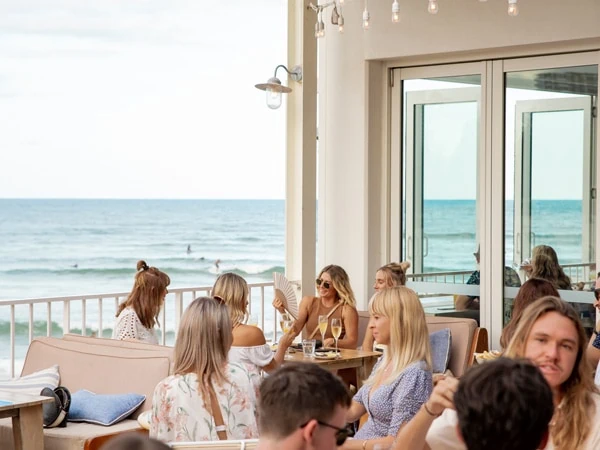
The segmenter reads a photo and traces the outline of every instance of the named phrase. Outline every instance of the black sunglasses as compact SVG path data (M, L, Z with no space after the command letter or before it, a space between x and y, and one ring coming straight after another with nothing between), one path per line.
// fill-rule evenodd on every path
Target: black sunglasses
M319 425L328 427L336 430L335 436L336 440L336 446L340 446L344 444L348 437L353 434L351 430L347 428L340 428L319 420L316 421ZM299 427L302 428L306 427L310 421L304 424Z
M322 284L325 289L329 289L331 287L331 283L327 281L322 280L321 278L317 278L316 281L316 285L320 287Z

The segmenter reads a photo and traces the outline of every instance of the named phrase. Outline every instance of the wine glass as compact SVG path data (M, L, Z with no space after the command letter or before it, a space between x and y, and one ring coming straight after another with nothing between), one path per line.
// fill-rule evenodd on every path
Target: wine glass
M289 314L287 313L282 313L279 321L280 327L283 333L285 334L284 326L284 322L292 320Z
M337 318L333 318L331 322L331 329L333 336L335 340L336 348L336 354L339 358L338 341L342 331L342 328L341 319Z
M293 320L289 320L289 317L288 320L284 320L281 325L282 327L282 331L286 334L290 332L293 326L294 322ZM290 351L289 346L286 350L286 357L290 356Z
M318 318L318 326L322 339L322 343L324 343L325 337L324 337L327 330L328 324L328 319L327 315L319 315Z

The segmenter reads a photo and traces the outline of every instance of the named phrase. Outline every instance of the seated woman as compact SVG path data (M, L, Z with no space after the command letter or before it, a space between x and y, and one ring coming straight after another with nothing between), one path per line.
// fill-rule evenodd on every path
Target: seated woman
M583 356L587 338L576 312L572 306L556 297L549 296L538 300L526 308L504 356L512 358L526 358L539 368L552 390L555 408L554 416L550 424L550 437L547 449L566 450L591 450L600 448L600 429L596 425L600 419L600 395L593 383L589 361ZM411 422L404 427L397 436L394 450L422 449L441 450L466 450L465 445L458 439L456 431L457 417L453 407L452 398L458 384L455 378L447 378L437 384L431 396Z
M218 277L212 289L212 295L216 298L222 300L227 307L233 328L233 342L229 354L229 361L232 362L245 364L249 370L256 390L262 381L261 370L268 372L275 370L283 362L287 348L291 345L293 339L288 333L280 338L276 354L272 352L271 348L266 342L264 334L260 328L244 324L248 314L248 300L249 290L246 281L239 275L232 273L225 273Z
M571 280L564 272L559 263L557 255L555 251L551 246L545 245L539 245L533 248L532 253L531 265L528 274L530 278L541 278L550 281L558 289L571 290Z
M432 378L429 336L424 311L417 295L411 290L405 287L395 287L381 290L373 298L369 307L370 317L369 327L377 341L389 347L376 364L371 375L354 397L347 415L347 422L353 422L359 419L363 414L368 413L368 420L356 434L354 440L348 441L342 448L347 449L357 449L372 448L376 444L390 445L399 429L417 413L432 392Z
M373 287L376 292L389 287L404 286L406 283L406 271L410 266L410 262L405 261L400 263L392 262L381 267L377 270L375 280ZM374 340L372 334L367 330L364 337L362 345L362 349L367 350L373 350Z
M133 288L126 300L119 305L116 315L116 321L112 337L119 340L134 339L153 344L159 344L153 325L158 324L158 315L163 305L170 279L166 274L155 267L150 267L141 259L137 264L137 270Z
M227 307L216 299L201 297L194 300L187 308L182 316L174 349L174 375L167 377L156 386L153 397L150 423L150 437L166 442L257 438L258 434L255 416L256 398L248 371L244 366L227 360L232 341L231 323Z
M559 297L559 293L551 282L542 279L534 278L529 278L520 288L514 299L511 318L502 331L500 339L500 345L502 349L506 349L516 329L526 307L543 297L550 296Z
M322 346L330 347L335 343L331 329L331 320L336 318L341 319L342 331L338 343L339 348L356 349L358 337L358 314L355 306L356 302L347 273L342 267L335 265L328 265L322 269L316 281L319 297L305 296L300 303L299 316L295 322L290 333L295 337L306 327L303 334L306 338L313 338L319 336L318 319L321 315L327 316L329 322ZM281 313L286 313L281 301L276 298L273 302L273 306Z

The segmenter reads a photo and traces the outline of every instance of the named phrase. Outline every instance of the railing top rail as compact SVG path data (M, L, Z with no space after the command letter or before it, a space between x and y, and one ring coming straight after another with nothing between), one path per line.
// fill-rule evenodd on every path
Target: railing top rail
M128 296L130 292L118 292L116 293L106 293L88 294L50 297L37 298L15 299L0 300L0 306L5 305L36 304L41 303L86 300L91 300L109 298L124 297ZM194 287L174 288L168 288L169 294L174 293L182 293L194 291L204 291L212 289L212 286L198 286ZM256 288L273 286L273 282L248 283L248 288Z

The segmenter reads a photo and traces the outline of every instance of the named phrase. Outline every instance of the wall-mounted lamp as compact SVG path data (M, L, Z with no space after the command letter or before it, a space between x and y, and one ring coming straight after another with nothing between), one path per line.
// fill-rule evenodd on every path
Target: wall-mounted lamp
M292 89L281 84L281 82L277 77L277 69L282 68L288 73L290 78L294 81L299 82L302 80L302 66L294 66L291 71L287 69L287 67L283 65L278 65L274 72L274 76L267 81L267 83L256 84L255 87L266 92L266 102L268 107L272 109L278 109L282 102L282 93L290 93Z

